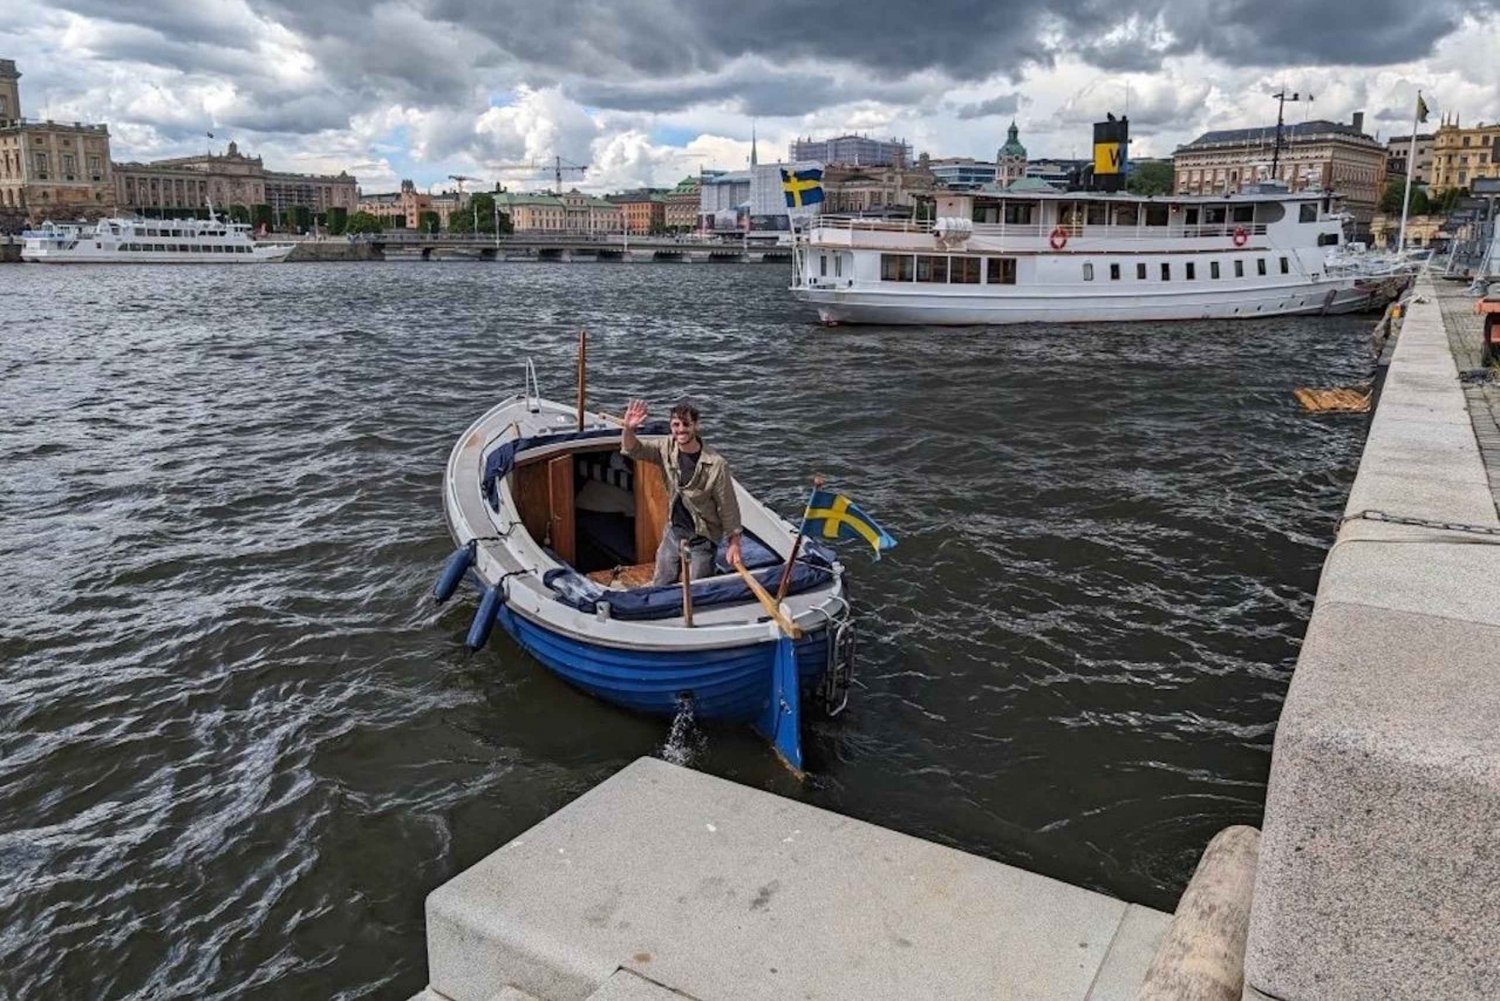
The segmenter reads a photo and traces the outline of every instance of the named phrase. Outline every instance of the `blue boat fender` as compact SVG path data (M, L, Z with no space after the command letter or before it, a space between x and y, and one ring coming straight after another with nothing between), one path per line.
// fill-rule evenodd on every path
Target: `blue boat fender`
M443 604L455 593L465 574L474 563L476 552L476 540L470 540L452 553L435 585L433 593L437 604Z
M501 606L506 598L502 580L486 589L480 602L466 639L466 645L472 650L477 651L485 645L492 630Z

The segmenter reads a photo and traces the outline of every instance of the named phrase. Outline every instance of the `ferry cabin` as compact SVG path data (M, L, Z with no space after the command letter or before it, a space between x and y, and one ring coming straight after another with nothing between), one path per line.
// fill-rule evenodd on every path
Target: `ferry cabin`
M935 198L935 223L828 217L813 220L798 240L792 293L817 306L824 321L895 323L990 323L1111 319L1136 320L1313 313L1335 310L1350 283L1347 277L1330 273L1324 258L1343 243L1343 219L1329 193L1277 191L1216 197L1172 196L1153 198L1124 194L1068 192L946 193Z
M249 226L220 220L163 220L106 218L91 227L46 223L38 230L24 233L22 260L52 263L251 263L283 258L291 247L252 242Z

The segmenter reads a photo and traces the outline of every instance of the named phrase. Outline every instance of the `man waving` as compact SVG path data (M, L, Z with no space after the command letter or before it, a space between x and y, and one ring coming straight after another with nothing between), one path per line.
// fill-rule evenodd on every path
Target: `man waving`
M682 542L688 543L691 577L695 580L714 574L713 551L721 539L728 539L726 557L732 566L741 561L741 517L727 461L698 436L699 410L684 402L672 408L669 425L671 435L663 445L640 440L636 433L649 415L645 400L631 400L625 412L621 451L634 460L655 462L662 467L669 494L669 514L656 555L653 585L668 585L680 579L679 548Z

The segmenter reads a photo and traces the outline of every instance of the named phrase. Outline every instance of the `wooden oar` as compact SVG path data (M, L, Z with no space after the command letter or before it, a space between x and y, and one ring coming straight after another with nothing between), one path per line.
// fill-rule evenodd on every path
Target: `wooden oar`
M745 567L742 561L737 560L734 564L735 570L745 581L767 612L786 634L793 639L801 638L804 632L783 613L776 602L760 583Z
M777 588L776 599L778 603L784 598L789 588L796 558L805 533L808 514L811 508L811 501L814 494L824 486L824 477L820 474L816 474L813 481L813 494L809 494L808 502L805 506L804 514Z

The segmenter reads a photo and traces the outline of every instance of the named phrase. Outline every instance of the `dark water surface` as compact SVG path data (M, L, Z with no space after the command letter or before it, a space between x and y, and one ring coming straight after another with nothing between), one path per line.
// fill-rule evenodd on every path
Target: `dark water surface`
M669 722L627 715L565 687L498 634L478 656L462 647L473 598L435 612L427 592L450 547L439 504L441 468L458 433L497 398L520 389L522 359L534 358L549 396L571 398L574 330L590 330L592 398L617 408L631 395L702 400L708 434L751 488L790 516L815 470L879 517L901 545L879 564L848 550L862 633L860 682L846 715L808 728L809 781L799 787L748 730L707 729L693 745L693 767L1156 907L1171 908L1208 837L1230 823L1259 823L1273 731L1323 556L1356 466L1365 423L1300 416L1290 390L1365 377L1366 317L1206 324L940 330L815 327L788 300L779 266L397 264L0 269L0 794L0 998L405 998L425 983L422 899L428 891L638 756L662 753Z

